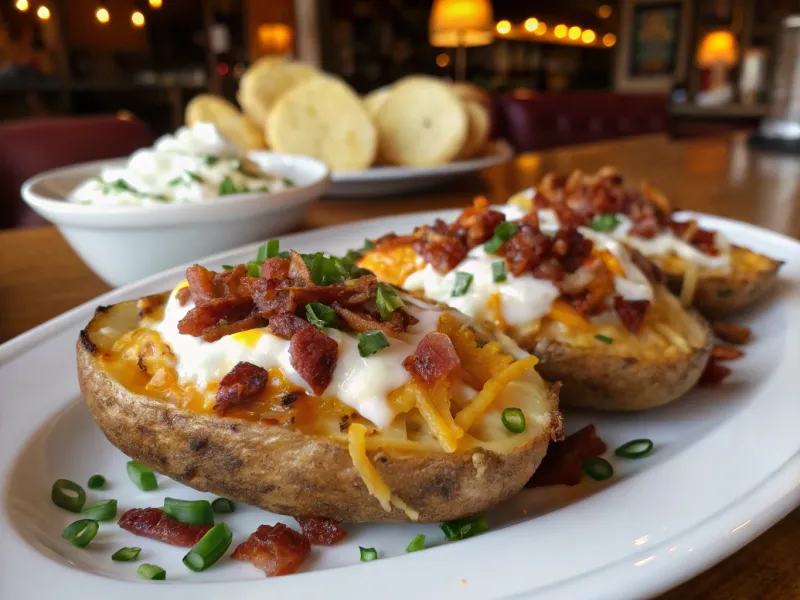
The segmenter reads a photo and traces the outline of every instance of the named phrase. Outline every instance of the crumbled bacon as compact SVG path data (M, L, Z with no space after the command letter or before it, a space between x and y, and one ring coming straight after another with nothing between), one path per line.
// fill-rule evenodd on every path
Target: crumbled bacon
M292 574L296 572L310 553L310 542L306 537L289 528L281 522L274 526L262 525L234 550L231 559L249 562L258 568L264 571L267 576L276 576Z
M219 384L219 388L216 395L216 402L213 409L223 416L228 409L242 404L265 389L268 379L268 372L263 368L248 362L243 361L236 364L234 368L223 377Z
M200 304L212 300L216 295L212 272L199 265L195 264L187 269L186 276L190 293L195 304Z
M315 395L321 395L325 390L331 381L338 357L338 344L319 329L315 327L302 328L291 337L289 349L291 365L310 386Z
M300 525L304 536L309 540L312 545L317 545L330 546L340 541L346 537L347 533L344 529L340 527L336 521L326 518L301 516L295 518Z
M213 342L225 336L255 328L263 327L267 322L264 318L258 315L252 315L239 320L235 320L231 322L221 322L205 329L199 337L208 342Z
M489 209L485 198L480 197L474 201L473 207L465 209L450 229L463 240L468 248L472 248L485 242L492 237L497 226L505 220L505 215L501 212Z
M596 435L596 429L594 425L589 425L574 433L563 440L550 443L545 456L532 478L527 482L526 487L536 487L554 485L567 485L572 486L580 483L582 476L582 462L589 458L601 455L606 451L606 444Z
M527 271L532 271L537 268L545 257L549 254L551 247L551 239L538 229L529 226L523 225L515 236L506 242L501 249L507 261L508 269L514 276L518 276ZM563 270L559 268L558 273L563 276Z
M288 273L288 277L292 285L305 287L313 285L309 269L302 257L298 252L292 250L290 253L290 264Z
M248 282L247 284L254 303L256 312L264 318L270 318L275 315L289 313L296 311L296 303L290 291L284 289L280 289L281 285L279 281L272 279L255 279Z
M125 512L120 518L118 523L121 528L136 535L160 541L172 545L184 547L190 547L195 544L211 529L211 525L192 525L173 519L165 514L161 508L146 508L142 509L132 509Z
M222 297L232 295L240 296L241 295L247 295L246 281L248 280L247 268L242 264L238 264L233 269L219 273L214 273L213 279L215 292L217 297Z
M618 315L624 327L629 331L634 334L638 332L640 328L650 302L645 300L635 301L627 300L619 296L614 296L614 308Z
M718 360L711 358L708 362L698 382L698 385L703 386L714 386L720 383L732 373L731 369L723 365L719 364Z
M713 321L711 325L713 333L722 340L729 343L739 345L748 343L752 337L752 333L749 328L737 325L732 323L719 321Z
M410 326L416 324L419 320L401 309L394 310L387 320L381 320L378 316L363 312L356 312L341 306L338 302L334 302L332 306L338 316L342 318L348 326L356 332L381 331L386 335L395 337L406 330Z
M261 266L261 279L284 281L289 275L291 263L290 260L278 257L273 257L266 260Z
M727 345L720 345L716 344L712 346L711 355L711 360L722 361L727 361L736 360L744 356L744 352L736 347Z
M201 303L190 310L178 324L178 331L182 334L191 335L197 337L202 336L205 330L218 324L222 321L230 322L240 320L250 316L253 306L253 301L250 297L234 296L229 296L222 298L215 298Z
M185 306L191 297L190 291L188 287L184 287L179 289L176 295L176 298L180 306Z
M431 385L441 378L446 376L453 370L460 366L460 360L451 340L446 334L439 332L430 332L424 336L418 345L414 353L405 358L403 365L412 375L416 374L426 383Z
M593 247L592 242L581 235L576 229L570 228L566 228L562 226L556 233L552 241L552 253L554 256L564 268L566 272L570 273L579 268L590 255Z
M275 315L269 321L269 329L275 335L284 339L290 340L296 333L305 328L313 326L300 317L290 313Z
M447 273L456 267L467 255L468 247L458 236L452 233L446 223L438 219L433 226L424 226L417 229L412 236L412 246L416 253L441 273Z

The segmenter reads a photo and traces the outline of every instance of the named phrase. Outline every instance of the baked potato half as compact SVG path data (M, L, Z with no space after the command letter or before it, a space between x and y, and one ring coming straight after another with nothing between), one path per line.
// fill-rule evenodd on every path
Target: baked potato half
M158 472L201 491L205 490L284 515L325 517L344 522L440 522L481 512L521 490L541 461L551 440L561 437L557 386L551 386L531 366L536 359L511 348L517 359L488 334L463 323L463 317L407 298L404 306L405 331L390 332L388 326L399 321L375 321L389 345L365 356L360 347L363 336L338 315L336 329L312 326L292 312L295 331L283 331L286 319L265 315L265 301L257 295L264 278L248 277L244 265L229 273L209 273L196 265L176 291L99 309L77 342L78 375L87 404L97 424L115 447ZM373 276L320 286L295 281L281 291L293 298L296 314L306 314L302 303L326 298L331 305L359 312L359 302L374 303L377 286ZM256 290L254 303L237 332L219 336L209 328L208 310L216 309L234 291ZM327 360L317 351L334 339L338 356L323 390L304 379L318 384L316 368ZM255 379L245 376L232 384L227 379L246 362L247 369L265 367L266 384L248 395ZM422 341L435 339L452 356L445 373L440 360L424 356ZM523 429L514 434L503 423L507 407L524 416ZM313 327L313 342L304 350L298 340ZM233 316L224 317L209 327L227 327L230 332ZM204 330L180 334L202 317ZM302 366L302 352L311 352L312 367ZM386 397L381 392L401 381ZM231 390L242 393L229 403ZM376 382L372 396L364 388ZM359 313L366 320L376 316L368 312Z

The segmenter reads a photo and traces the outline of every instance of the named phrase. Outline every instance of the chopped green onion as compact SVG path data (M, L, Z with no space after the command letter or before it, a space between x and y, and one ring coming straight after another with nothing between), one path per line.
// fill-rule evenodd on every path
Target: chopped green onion
M218 523L207 532L191 549L183 558L183 563L191 570L197 572L205 570L219 560L229 547L232 541L232 533L228 526L224 523Z
M212 166L216 164L220 159L218 156L209 155L205 157L205 164L208 166Z
M87 506L81 511L81 515L97 521L107 521L115 518L117 511L117 499L109 499L95 502Z
M383 283L378 283L376 293L376 303L382 319L385 320L391 317L392 313L396 310L404 306L404 301L400 298L392 287Z
M289 259L291 256L291 252L289 251L282 251L278 253L278 255L280 258Z
M593 337L599 341L606 344L611 344L613 343L613 339L607 336L601 334L597 334Z
M65 479L59 479L54 482L51 492L51 498L54 504L71 512L78 513L82 510L86 500L86 494L82 487L73 481Z
M389 343L384 333L379 331L370 331L358 334L358 349L361 357L366 357L372 355L389 346Z
M651 452L654 446L652 440L644 438L640 439L634 439L622 445L615 450L615 455L622 458L627 458L636 459L645 457Z
M292 187L295 185L293 180L289 178L285 177L283 177L282 180L285 186L288 187Z
M110 183L111 187L115 188L115 189L135 192L136 190L129 185L124 179L120 178Z
M455 280L451 294L453 298L465 295L469 288L473 280L473 276L471 273L456 271L455 274Z
M138 557L141 551L141 547L123 547L110 556L112 560L118 562L126 562L134 560Z
M364 244L362 250L367 251L365 250L370 250L375 248L375 245L373 241L369 239L365 239Z
M199 500L195 501L183 500L167 497L164 501L163 511L168 516L176 520L192 525L214 525L214 518L211 504L206 500Z
M180 184L184 182L184 180L183 175L179 175L169 181L168 184L170 186L175 186Z
M504 426L513 433L520 433L524 431L526 427L525 417L522 411L518 408L507 408L502 411L501 420Z
M326 256L321 252L310 254L305 254L301 255L310 272L312 282L318 285L329 285L333 283L339 283L347 279L350 275L352 266L342 259L330 256Z
M489 527L485 517L481 515L472 517L468 517L445 522L440 525L440 527L449 541L453 541L462 540L488 531Z
M610 478L613 474L613 468L611 464L603 458L597 457L593 457L583 460L582 465L581 465L584 472L591 478L597 481L602 481Z
M189 170L185 170L184 172L188 178L194 181L202 183L204 180L200 175L194 172Z
M212 508L215 513L222 514L226 514L231 513L235 511L235 504L230 500L226 498L216 498L211 504Z
M414 552L422 550L425 548L425 538L424 534L417 534L412 540L406 548L406 552Z
M158 487L155 475L148 467L136 461L129 461L127 464L127 473L130 478L137 487L143 491L153 491Z
M717 291L717 296L721 298L732 296L735 292L735 290L731 289L727 288L729 289L721 289Z
M360 558L361 562L367 562L376 560L378 558L376 548L369 548L359 547L360 553Z
M491 265L493 280L496 283L504 282L507 278L505 261L503 259L498 261L494 261Z
M90 477L87 484L90 489L96 490L100 490L105 489L106 485L106 480L104 476L99 474L95 474Z
M62 533L62 537L67 540L73 545L79 548L85 548L95 537L99 529L99 525L97 521L92 519L82 519L72 523L65 528Z
M502 221L495 229L493 237L489 241L484 244L484 248L487 253L494 253L498 251L503 244L514 236L519 231L519 226L515 223L507 221Z
M144 563L138 567L137 574L144 579L153 580L166 580L166 571L162 568L156 565Z
M335 311L324 304L316 302L313 302L306 305L306 318L308 322L320 328L331 328L336 326L337 320Z
M162 194L154 194L149 197L159 201L165 202L169 201L169 199L166 195Z
M279 254L280 240L269 240L266 244L266 258L270 258L277 257Z
M222 265L222 269L226 271L230 271L234 269L234 266L232 265Z
M236 187L229 175L226 175L220 184L218 192L219 196L239 193L240 190Z
M254 277L259 278L261 275L261 265L256 261L250 261L246 263L247 273L249 277Z
M620 222L616 215L613 213L607 213L597 217L590 223L589 227L595 231L604 232L610 232L616 229Z

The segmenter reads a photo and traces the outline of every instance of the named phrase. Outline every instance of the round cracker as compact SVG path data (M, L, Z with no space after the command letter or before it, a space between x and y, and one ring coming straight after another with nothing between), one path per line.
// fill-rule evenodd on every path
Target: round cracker
M412 76L395 84L378 112L376 123L379 133L379 154L392 164L412 166L431 166L446 163L455 158L463 146L467 135L468 121L465 108L447 84L433 78L418 76Z
M489 111L479 102L472 100L468 100L463 102L468 118L468 133L464 144L458 156L465 159L470 158L480 153L486 144L489 138L490 128L491 124Z
M299 84L283 95L270 112L266 127L268 143L273 149L280 152L309 155L321 159L334 171L362 170L370 166L375 157L377 146L377 132L359 97L344 83L332 77L314 77Z
M368 114L374 121L380 108L388 97L391 90L391 87L385 86L372 91L364 97L363 101Z
M269 113L281 96L298 84L310 78L321 75L319 71L313 66L298 62L266 60L261 59L243 74L237 96L238 101L248 119L263 129L266 124Z
M220 135L243 151L266 148L266 144L262 130L256 125L247 120L239 111L237 107L222 97L209 94L201 94L196 96L187 104L185 112L185 120L187 125L191 126L199 122L210 122L215 126Z

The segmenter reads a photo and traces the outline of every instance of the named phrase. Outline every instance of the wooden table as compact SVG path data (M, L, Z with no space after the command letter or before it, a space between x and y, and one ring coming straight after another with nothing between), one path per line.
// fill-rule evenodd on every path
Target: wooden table
M589 172L608 164L616 165L631 182L646 179L662 190L674 205L750 222L800 238L800 157L750 153L742 136L671 143L661 135L522 155L511 162L439 190L399 198L326 199L316 202L308 211L303 230L362 219L414 211L463 206L479 193L498 203L506 200L511 193L536 183L547 171L567 172L576 167ZM53 227L0 233L0 343L107 290L108 286L87 269ZM662 596L662 600L739 600L800 598L800 508L742 550L696 578Z

